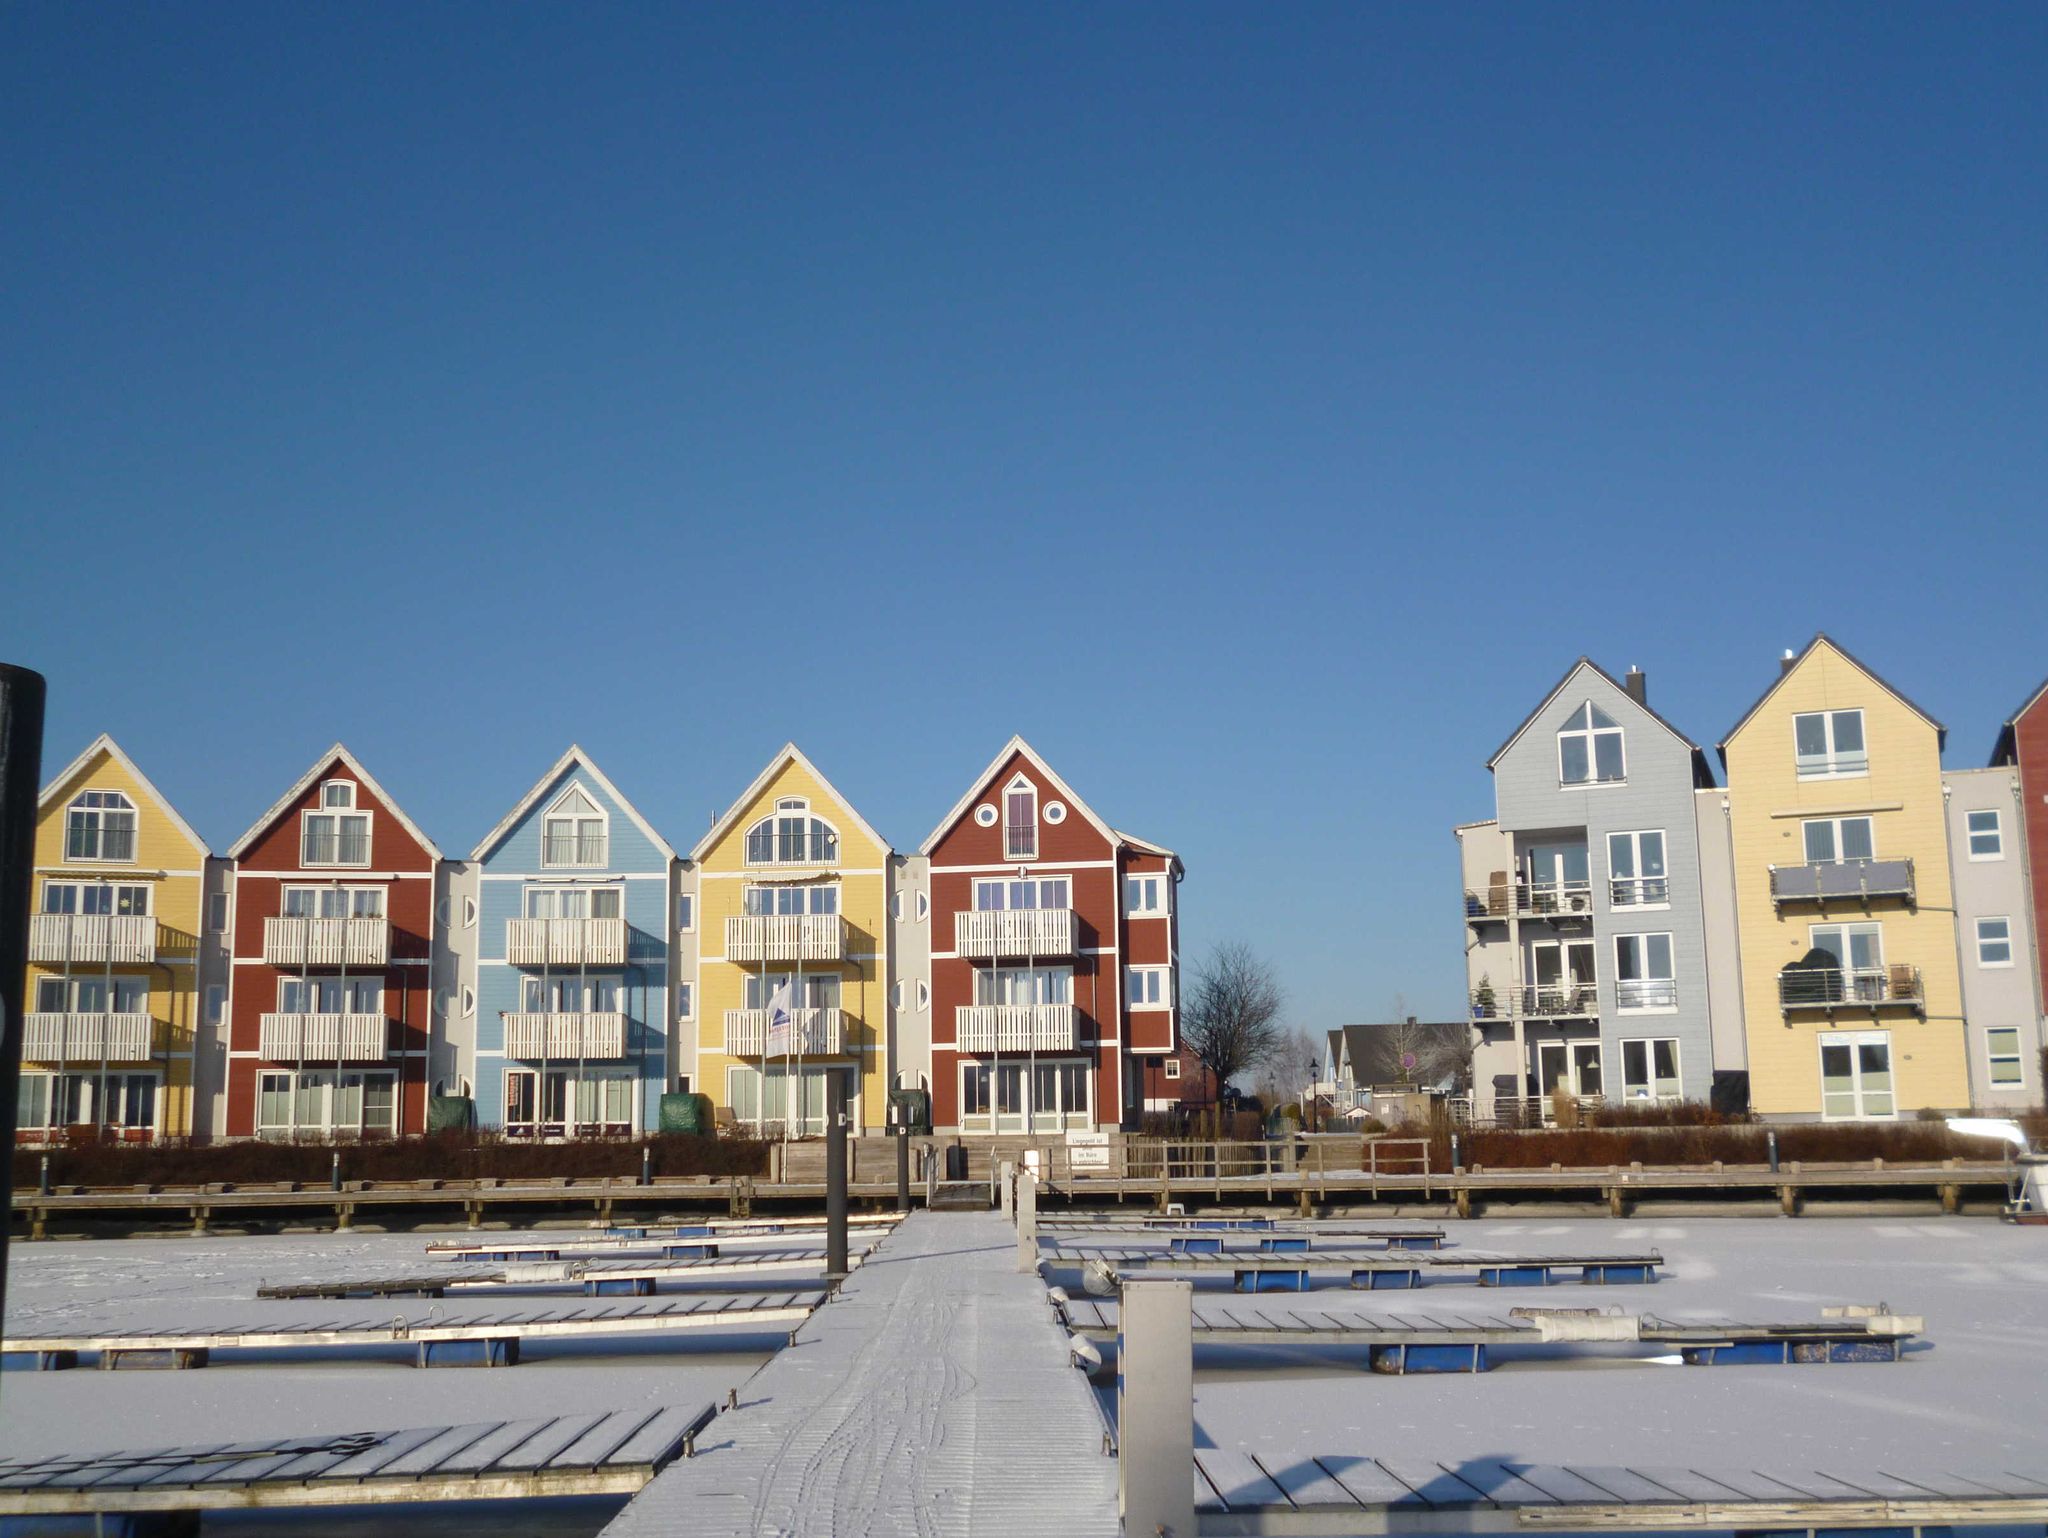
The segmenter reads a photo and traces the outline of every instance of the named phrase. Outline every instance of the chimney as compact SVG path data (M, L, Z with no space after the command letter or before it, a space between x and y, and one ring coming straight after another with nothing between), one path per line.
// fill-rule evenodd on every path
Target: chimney
M1781 676L1790 672L1796 660L1794 651L1788 648L1783 651L1780 661Z
M1624 686L1629 697L1638 704L1647 708L1647 685L1646 676L1640 668L1631 666L1624 679Z

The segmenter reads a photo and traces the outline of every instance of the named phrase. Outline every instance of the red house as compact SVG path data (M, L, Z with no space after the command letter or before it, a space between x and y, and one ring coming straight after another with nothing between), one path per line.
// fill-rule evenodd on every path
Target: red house
M350 754L337 743L232 847L233 903L225 1132L230 1136L360 1137L425 1131L431 1019L430 969L439 851Z
M1184 869L1172 851L1116 831L1097 816L1021 738L1013 738L920 849L929 864L933 953L931 962L932 1106L935 1126L967 1133L1045 1133L1135 1126L1144 1109L1167 1109L1200 1086L1188 1077L1178 1047L1177 887Z
M2024 828L2020 830L2026 855L2035 934L2034 954L2041 972L2041 998L2048 998L2048 681L2041 683L2002 726L1990 763L1995 767L2018 766Z

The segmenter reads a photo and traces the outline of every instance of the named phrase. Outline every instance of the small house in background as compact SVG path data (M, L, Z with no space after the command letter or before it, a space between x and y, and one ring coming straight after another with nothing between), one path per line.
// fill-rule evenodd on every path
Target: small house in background
M1351 1117L1375 1116L1386 1122L1407 1119L1425 1111L1431 1099L1469 1095L1472 1054L1470 1026L1464 1021L1422 1022L1412 1015L1403 1021L1350 1024L1328 1032L1323 1080L1318 1089L1327 1096L1336 1114Z

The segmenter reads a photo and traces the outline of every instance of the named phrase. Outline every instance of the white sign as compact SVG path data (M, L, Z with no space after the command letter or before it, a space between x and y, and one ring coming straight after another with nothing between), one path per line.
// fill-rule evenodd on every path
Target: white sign
M1111 1168L1110 1149L1110 1133L1102 1131L1069 1131L1066 1138L1069 1155L1069 1165L1072 1170L1097 1170L1106 1171Z

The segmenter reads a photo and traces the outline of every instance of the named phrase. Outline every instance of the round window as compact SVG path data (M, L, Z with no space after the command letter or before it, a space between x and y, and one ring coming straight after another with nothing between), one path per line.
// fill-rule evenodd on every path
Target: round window
M981 827L993 827L998 819L998 810L993 804L983 804L976 809L975 820Z
M1043 811L1044 820L1049 824L1058 824L1063 822L1067 814L1067 810L1062 802L1051 801L1045 804Z

